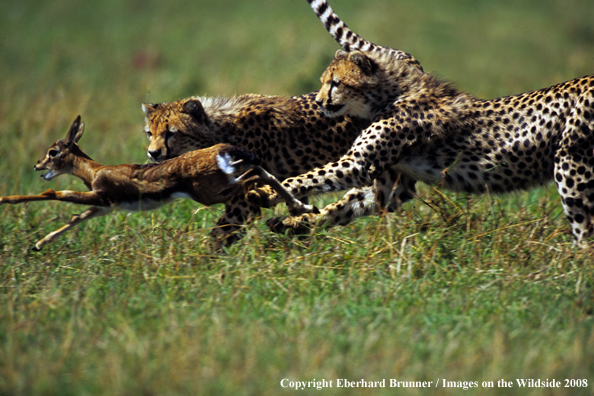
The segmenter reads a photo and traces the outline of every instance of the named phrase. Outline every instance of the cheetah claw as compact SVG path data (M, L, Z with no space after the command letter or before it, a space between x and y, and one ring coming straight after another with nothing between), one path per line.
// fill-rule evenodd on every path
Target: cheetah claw
M309 234L311 230L311 226L307 218L298 218L287 216L281 216L279 217L273 217L266 221L266 224L272 232L276 233L283 234L288 231L291 231L293 235L304 235Z

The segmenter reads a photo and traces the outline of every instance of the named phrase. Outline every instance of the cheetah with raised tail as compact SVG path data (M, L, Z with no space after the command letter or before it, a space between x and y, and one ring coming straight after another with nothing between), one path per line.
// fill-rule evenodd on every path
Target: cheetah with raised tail
M579 78L544 89L491 100L482 100L460 91L423 70L414 58L400 51L378 46L363 39L348 28L336 15L325 0L308 0L330 33L348 52L340 50L321 76L322 87L315 99L329 116L353 115L372 119L371 125L362 132L348 152L339 159L303 175L287 179L283 183L296 197L362 187L373 186L374 197L358 191L323 209L320 214L309 214L270 221L273 230L282 231L288 228L302 231L312 224L345 224L360 216L391 209L414 196L416 181L440 185L454 191L477 193L489 192L500 193L532 188L555 180L577 245L587 246L586 238L593 235L594 226L594 76ZM264 206L275 205L277 195L265 189L251 195L252 200Z

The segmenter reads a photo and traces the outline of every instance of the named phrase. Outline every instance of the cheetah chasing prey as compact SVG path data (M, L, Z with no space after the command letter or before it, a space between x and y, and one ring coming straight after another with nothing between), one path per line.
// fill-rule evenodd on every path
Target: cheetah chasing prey
M555 180L577 246L585 246L594 229L594 76L582 77L544 89L491 100L478 99L425 72L412 56L401 51L376 45L363 39L347 27L336 15L325 0L307 0L334 39L343 47L321 76L322 86L315 100L330 117L355 116L372 120L371 124L361 133L347 153L337 160L299 176L286 179L283 183L297 198L354 188L342 199L323 208L320 213L271 219L268 223L274 231L281 232L290 229L302 234L314 224L329 226L348 223L359 217L383 211L394 211L398 206L414 197L416 181L440 185L452 191L480 194L485 192L502 193L533 188ZM265 187L249 194L251 201L265 207L274 206L279 200L276 193ZM360 188L372 187L372 193L366 194Z

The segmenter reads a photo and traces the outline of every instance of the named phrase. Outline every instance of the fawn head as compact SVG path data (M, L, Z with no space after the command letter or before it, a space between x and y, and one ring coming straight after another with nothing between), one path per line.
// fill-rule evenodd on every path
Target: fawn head
M80 114L72 124L67 134L66 138L57 141L51 145L44 157L38 160L34 167L35 171L47 170L49 171L41 176L45 180L50 180L62 174L71 173L72 162L71 153L77 142L82 136L84 129L84 123L81 122Z

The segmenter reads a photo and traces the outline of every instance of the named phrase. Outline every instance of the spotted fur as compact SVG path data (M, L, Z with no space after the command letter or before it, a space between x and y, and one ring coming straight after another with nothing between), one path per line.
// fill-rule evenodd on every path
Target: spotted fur
M370 122L362 118L347 116L329 117L322 112L315 101L316 93L293 97L255 95L250 94L232 98L193 97L166 103L142 105L146 118L145 131L150 142L148 151L149 158L159 161L175 157L190 151L212 146L219 143L227 143L250 150L261 160L262 167L281 180L289 177L298 175L337 159L347 151L361 131ZM243 195L237 195L227 202L224 215L218 222L215 231L216 237L230 243L240 238L240 233L233 233L259 213L259 207L245 200Z
M494 192L501 193L532 188L555 180L577 244L584 245L594 229L594 76L579 78L537 91L490 100L482 100L457 90L424 71L410 58L399 58L394 51L370 44L352 33L335 15L324 0L309 1L330 32L349 52L339 51L321 77L322 87L316 100L331 116L355 114L373 119L346 154L338 160L300 176L285 180L283 185L298 196L373 186L373 195L350 191L342 200L323 209L319 215L309 214L281 219L273 224L275 230L295 229L302 230L310 223L345 224L362 215L389 209L414 197L416 181L439 185L451 190L474 193ZM265 204L274 204L276 199L272 193Z

